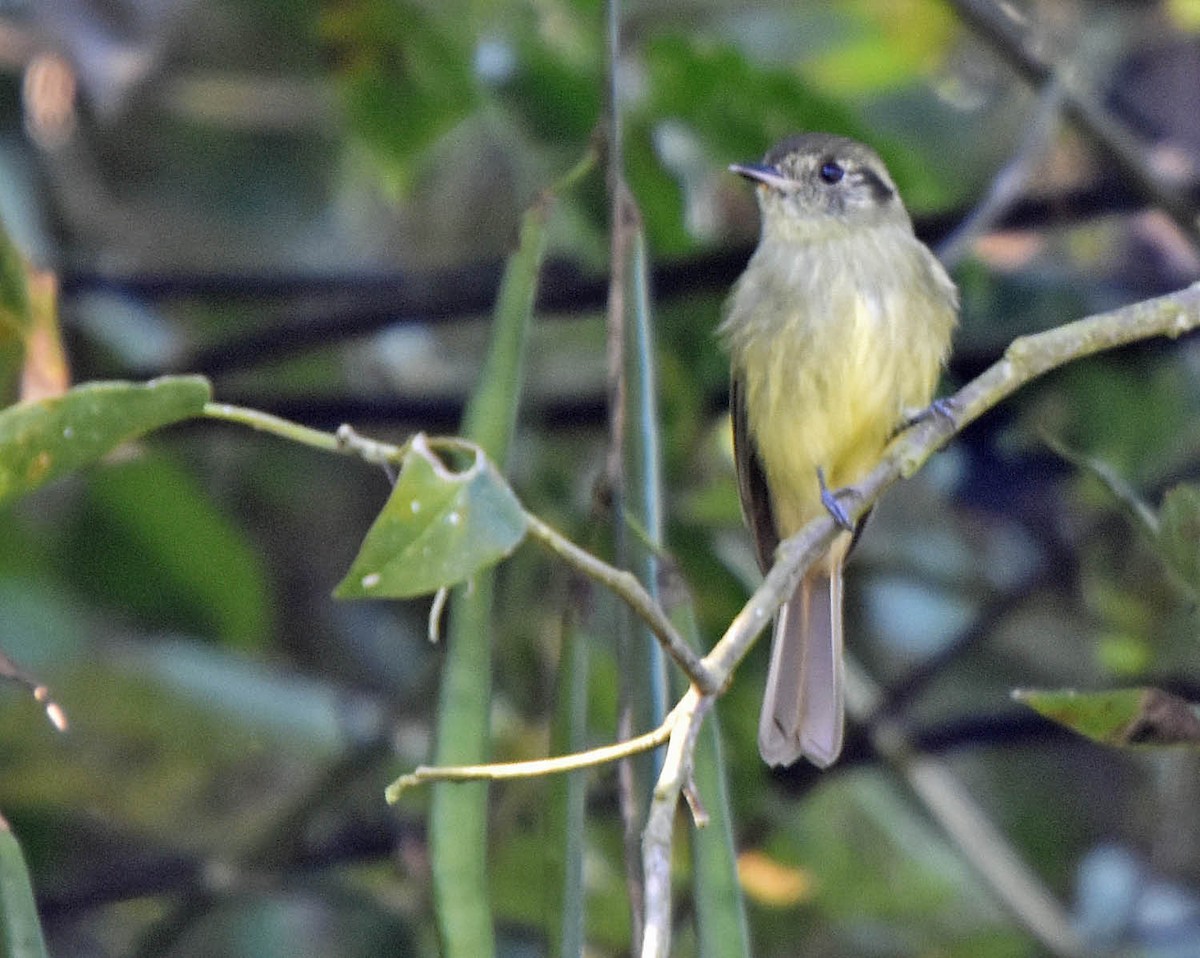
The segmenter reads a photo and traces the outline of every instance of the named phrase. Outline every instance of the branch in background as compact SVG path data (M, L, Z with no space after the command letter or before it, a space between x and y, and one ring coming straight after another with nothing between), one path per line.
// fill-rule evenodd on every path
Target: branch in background
M1062 86L1055 81L1046 86L1014 156L993 178L991 186L983 199L952 233L937 247L937 255L948 270L953 270L969 251L975 240L995 228L996 224L1019 199L1036 168L1048 151L1052 137L1057 128L1062 101Z
M1092 94L1073 83L1069 70L1061 71L1043 55L1037 31L1008 4L987 0L951 0L961 19L987 42L1027 81L1036 87L1062 84L1063 112L1104 154L1118 172L1149 202L1163 209L1196 245L1200 245L1200 222L1197 217L1195 200L1186 190L1156 174L1144 147Z
M65 270L61 277L63 303L91 294L124 297L159 305L176 300L197 299L253 305L263 319L259 325L237 328L215 342L186 345L161 366L125 369L121 375L137 378L174 368L217 377L405 324L428 325L487 315L495 302L503 266L502 262L483 262L432 272L263 275L210 274L121 276ZM997 229L1034 229L1059 227L1099 217L1143 209L1145 201L1117 176L1099 178L1088 186L1041 197L1012 199L1004 214L989 225ZM654 266L650 276L657 303L700 294L723 295L744 268L752 247L740 246ZM573 262L548 260L543 269L536 309L546 319L604 309L608 279L591 273ZM917 234L932 247L943 243L971 210L953 209L916 218ZM419 415L431 401L411 396L404 401ZM457 412L441 412L441 404L432 403L450 426L457 422ZM89 379L86 366L79 377Z

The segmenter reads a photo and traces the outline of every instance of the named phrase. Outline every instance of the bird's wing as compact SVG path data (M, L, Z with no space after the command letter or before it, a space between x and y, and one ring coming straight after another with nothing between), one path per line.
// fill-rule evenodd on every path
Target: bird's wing
M734 454L739 493L743 514L754 538L756 553L760 567L764 573L771 567L779 540L775 525L767 482L749 429L743 384L735 375L732 380L730 395Z

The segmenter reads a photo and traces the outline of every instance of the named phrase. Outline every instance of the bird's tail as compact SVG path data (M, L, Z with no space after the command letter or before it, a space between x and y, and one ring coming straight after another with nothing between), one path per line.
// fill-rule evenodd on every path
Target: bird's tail
M775 626L770 664L759 726L759 750L764 761L773 766L789 766L802 755L822 769L836 760L842 748L844 722L842 644L842 592L841 561L826 567L812 568L799 583L791 599L781 607Z

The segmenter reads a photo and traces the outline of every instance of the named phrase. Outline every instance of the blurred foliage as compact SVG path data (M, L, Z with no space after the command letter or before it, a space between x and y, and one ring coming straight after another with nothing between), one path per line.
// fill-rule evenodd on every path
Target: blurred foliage
M1162 552L1169 567L1178 577L1194 601L1200 597L1200 488L1194 485L1180 485L1168 490L1164 497L1160 513L1160 531Z
M65 533L77 547L63 559L85 591L95 599L114 603L132 617L191 633L210 634L219 642L248 651L264 647L270 635L272 611L262 562L237 529L188 472L166 456L147 454L109 465L93 476L74 511L62 517Z
M39 923L33 891L20 847L7 822L0 820L0 939L4 946L4 953L12 958L44 958L47 954Z
M28 859L52 955L439 954L432 911L424 793L384 807L385 783L429 757L443 651L425 641L428 604L332 602L390 491L381 471L217 423L182 424L208 396L198 379L101 386L183 371L208 375L216 395L330 429L342 421L389 441L454 429L480 375L498 272L535 197L579 160L610 98L600 0L436 4L417 0L337 0L83 4L50 1L5 7L0 25L30 39L28 58L2 67L0 214L15 243L0 250L0 387L13 399L28 345L28 264L55 272L75 391L0 411L0 650L47 683L73 722L59 737L22 687L0 686L0 805ZM1195 752L1112 749L1060 731L1010 699L1011 688L1081 689L1076 705L1145 704L1119 689L1157 687L1198 702L1196 482L1200 482L1200 351L1186 339L1084 361L1039 382L984 419L877 509L847 576L850 650L896 698L897 716L952 767L1073 918L1091 953L1153 954L1154 941L1195 950L1200 896ZM724 296L758 230L753 196L724 170L798 129L826 128L871 141L886 158L922 231L959 221L1011 159L1037 106L1000 54L940 0L819 4L652 3L625 7L616 77L627 165L656 269L657 361L669 546L693 595L699 630L710 642L735 613L757 573L736 506L724 405L726 364L712 337ZM765 652L756 649L717 708L755 954L1018 956L1038 950L864 744L828 773L768 773L753 748ZM948 385L974 376L1016 335L1184 285L1200 275L1198 253L1162 218L1122 198L1104 156L1064 124L1022 192L1045 202L1040 215L982 237L956 271L964 312ZM601 554L610 548L595 493L605 466L605 335L600 294L609 249L603 176L564 192L547 226L546 309L528 336L522 404L506 470L522 505ZM497 760L545 755L568 636L586 657L586 706L575 735L590 745L613 740L620 665L594 624L612 613L542 553L524 548L496 567L490 717ZM1022 7L1040 42L1137 136L1150 168L1194 170L1197 146L1195 89L1194 4L1037 0ZM519 782L489 790L488 877L500 956L543 955L558 933L561 866L547 847L558 783ZM613 769L585 776L581 885L588 953L627 954L630 924ZM684 827L678 844L677 954L699 954Z
M469 113L476 100L469 35L459 29L451 7L427 8L414 2L380 4L377 0L334 0L321 11L321 33L341 85L348 119L382 167L399 185L409 185L413 160Z

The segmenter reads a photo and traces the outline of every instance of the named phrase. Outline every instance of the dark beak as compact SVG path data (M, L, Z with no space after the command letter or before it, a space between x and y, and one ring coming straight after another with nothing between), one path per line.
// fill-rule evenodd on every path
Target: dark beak
M785 189L791 185L792 181L787 177L775 166L763 164L734 164L729 167L730 171L753 181L778 189Z

